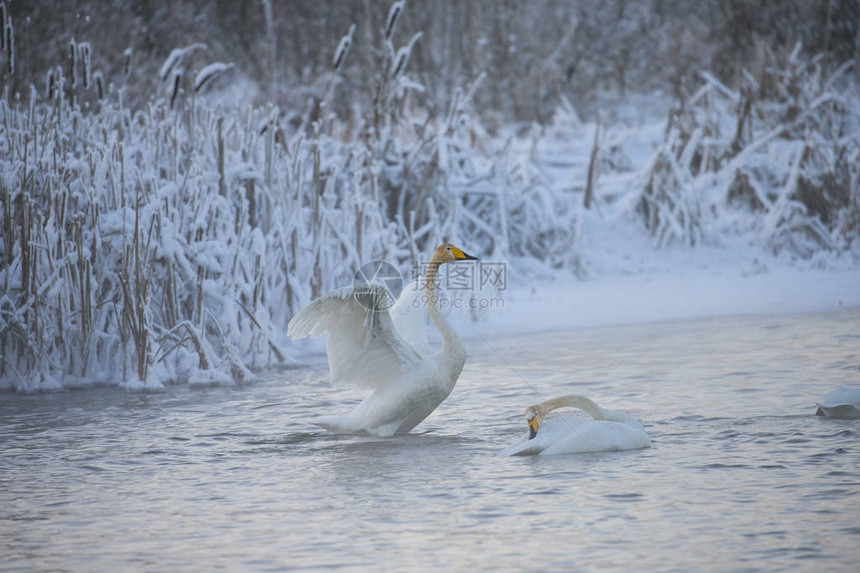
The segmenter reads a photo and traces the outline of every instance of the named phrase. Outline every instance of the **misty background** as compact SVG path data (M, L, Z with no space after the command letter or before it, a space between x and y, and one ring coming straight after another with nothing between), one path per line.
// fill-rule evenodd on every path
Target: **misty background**
M392 39L402 43L422 32L411 53L410 72L427 90L415 96L422 105L444 111L456 90L483 73L487 76L474 96L475 107L483 117L497 121L549 121L562 96L572 100L584 116L596 112L604 98L657 91L676 98L706 69L732 88L739 88L744 70L760 78L771 54L789 53L799 43L805 56L823 56L833 68L860 54L860 4L851 0L705 0L693 3L680 0L610 0L555 1L431 0L407 3ZM137 106L165 93L157 71L173 49L200 42L208 46L185 65L188 75L210 61L233 62L237 69L216 88L229 91L233 104L275 103L301 113L323 96L335 49L352 24L356 26L350 60L340 75L336 106L341 114L365 108L372 97L383 54L378 43L386 25L389 3L333 0L273 2L263 0L173 1L63 1L38 2L9 0L5 4L14 23L18 54L16 74L3 78L10 91L23 93L32 83L44 92L47 72L54 66L68 66L70 41L91 43L93 64L115 88L127 86L127 104ZM132 50L129 70L125 52Z

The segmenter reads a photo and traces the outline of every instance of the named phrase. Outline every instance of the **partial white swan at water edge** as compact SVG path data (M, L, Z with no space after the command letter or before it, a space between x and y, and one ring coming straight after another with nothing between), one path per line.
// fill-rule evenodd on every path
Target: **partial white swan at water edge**
M817 407L816 415L831 418L843 418L847 419L860 418L860 388L843 387L836 389L828 393L820 402L816 403Z
M424 290L420 299L412 289L405 289L394 305L387 309L388 295L383 285L368 284L338 289L322 296L297 313L288 323L288 334L294 338L327 335L326 346L332 384L354 384L371 392L351 413L320 417L311 422L333 432L344 433L365 433L378 436L390 436L406 434L428 416L451 392L465 363L466 351L461 340L441 311L435 284L439 267L443 264L477 259L451 244L445 243L437 247L427 267ZM441 334L442 347L434 353L427 340L423 325L424 310L414 306L424 307Z
M571 454L591 452L632 450L650 447L651 443L649 436L640 422L625 413L602 408L589 399L581 396L569 395L552 399L526 409L525 415L529 430L529 436L511 445L502 451L502 455L542 455ZM576 408L586 413L590 418L578 416L558 416L545 419L548 413L562 407Z

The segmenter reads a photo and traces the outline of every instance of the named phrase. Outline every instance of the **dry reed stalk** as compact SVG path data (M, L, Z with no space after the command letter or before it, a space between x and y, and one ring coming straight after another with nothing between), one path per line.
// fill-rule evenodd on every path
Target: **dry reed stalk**
M586 209L590 209L593 201L597 167L597 162L599 154L599 141L602 119L599 115L595 128L594 140L587 173L587 182L585 191L583 204Z

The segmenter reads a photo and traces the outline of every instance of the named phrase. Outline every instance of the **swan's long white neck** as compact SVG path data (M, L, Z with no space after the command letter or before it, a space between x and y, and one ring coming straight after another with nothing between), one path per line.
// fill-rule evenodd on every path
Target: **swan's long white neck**
M564 407L573 407L582 410L592 418L596 420L601 420L612 419L612 414L599 406L591 400L581 396L571 395L567 395L547 400L536 407L541 418L553 410Z
M460 338L439 308L439 298L436 289L435 283L438 271L441 263L435 261L431 261L428 266L425 279L425 290L428 304L427 309L431 319L441 334L443 343L440 353L445 354L446 352L460 353L465 354L465 349Z

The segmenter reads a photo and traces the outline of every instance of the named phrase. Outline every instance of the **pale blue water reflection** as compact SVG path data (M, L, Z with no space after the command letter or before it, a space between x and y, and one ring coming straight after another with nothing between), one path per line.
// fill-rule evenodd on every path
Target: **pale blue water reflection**
M814 402L839 385L860 385L860 311L839 314L732 318L583 330L470 343L470 359L450 399L415 430L430 433L390 439L333 436L307 423L316 414L346 411L354 394L328 387L324 368L271 372L263 382L244 387L196 390L178 386L161 395L139 396L108 388L35 396L0 394L0 571L71 570L209 571L214 570L350 570L543 571L851 571L860 559L860 421L817 419ZM503 458L496 453L527 431L521 414L525 406L562 393L580 393L642 419L654 443L648 450L542 458Z

